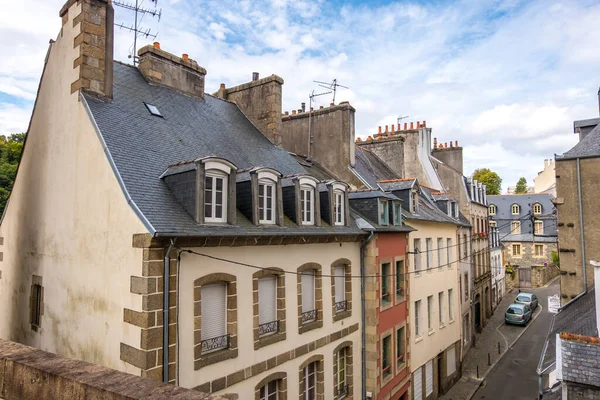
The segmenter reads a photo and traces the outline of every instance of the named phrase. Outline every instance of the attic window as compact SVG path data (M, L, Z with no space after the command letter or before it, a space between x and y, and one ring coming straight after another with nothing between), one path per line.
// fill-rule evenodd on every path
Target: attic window
M159 117L163 118L162 114L160 112L157 107L153 105L148 103L144 103L149 112L153 115Z

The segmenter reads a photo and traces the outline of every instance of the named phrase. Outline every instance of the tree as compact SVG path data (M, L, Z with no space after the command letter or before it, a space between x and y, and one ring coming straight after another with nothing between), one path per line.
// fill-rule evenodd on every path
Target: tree
M515 194L526 194L527 192L527 182L525 177L521 177L518 181L515 190Z
M485 185L486 185L487 195L499 195L501 190L501 186L502 180L497 173L494 172L487 168L479 168L474 171L472 178Z
M8 138L5 136L0 136L0 216L3 212L5 207L13 185L17 169L21 156L25 137L25 133L11 134Z

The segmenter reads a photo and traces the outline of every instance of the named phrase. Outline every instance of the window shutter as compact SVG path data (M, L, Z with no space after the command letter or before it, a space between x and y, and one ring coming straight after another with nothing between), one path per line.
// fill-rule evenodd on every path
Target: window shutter
M226 334L226 283L216 283L202 286L201 289L201 336L202 340L223 336Z
M314 270L302 273L301 277L302 291L302 312L310 311L315 309L314 301L315 283L314 274Z
M413 375L414 395L414 400L422 400L422 369L418 368L414 373Z
M276 277L272 276L259 279L258 281L259 301L259 324L263 324L277 320L276 313Z
M345 267L339 266L334 268L334 272L335 278L334 277L335 291L335 302L337 303L345 300Z
M426 363L426 396L429 396L433 391L433 361L431 360Z

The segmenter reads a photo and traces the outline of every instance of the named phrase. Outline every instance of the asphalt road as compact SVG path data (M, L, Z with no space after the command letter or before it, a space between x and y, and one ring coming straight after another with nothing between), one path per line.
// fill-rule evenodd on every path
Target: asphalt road
M533 289L529 290L539 298L543 310L537 319L531 322L525 332L508 351L488 375L472 399L515 400L532 400L537 399L538 389L538 378L536 370L553 315L547 312L547 297L559 293L559 282L557 279L549 288ZM503 325L497 329L504 334L516 330L523 329L523 327L510 325ZM507 295L516 297L516 291ZM501 309L494 312L503 312Z

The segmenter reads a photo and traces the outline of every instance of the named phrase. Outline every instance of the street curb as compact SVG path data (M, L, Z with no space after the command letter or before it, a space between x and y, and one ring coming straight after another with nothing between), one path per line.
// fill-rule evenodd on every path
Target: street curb
M533 316L530 322L519 334L508 346L492 364L488 370L484 373L478 385L468 395L465 400L470 400L481 386L487 376L493 369L499 361L503 359L504 356L513 345L515 344L531 325L533 321L539 317L543 311L543 307L538 303L540 310L537 315ZM506 341L506 337L499 331L498 331L505 339ZM506 323L504 323L495 328L497 329Z

